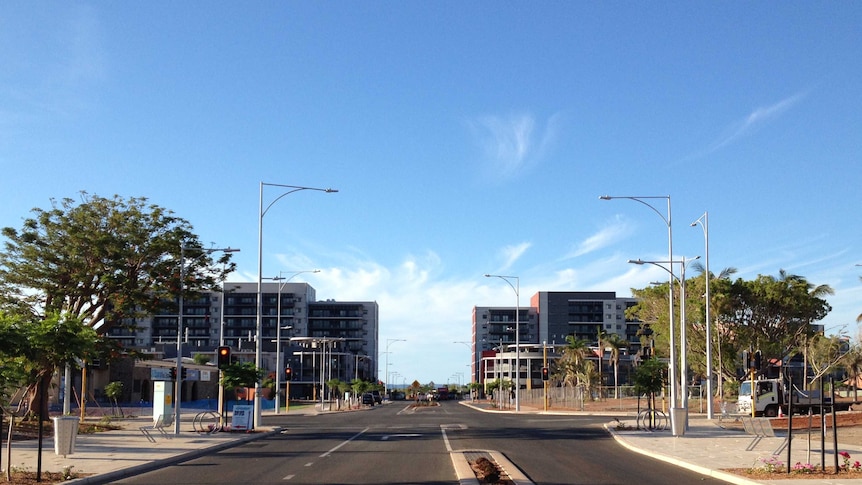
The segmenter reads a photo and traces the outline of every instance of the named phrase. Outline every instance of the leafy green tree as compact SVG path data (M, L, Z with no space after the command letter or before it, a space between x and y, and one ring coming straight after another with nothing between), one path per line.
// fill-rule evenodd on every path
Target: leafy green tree
M93 329L83 324L78 318L52 313L43 319L33 316L0 314L0 328L11 340L6 342L4 351L8 352L5 357L19 358L20 370L26 373L27 394L30 412L48 416L48 401L41 399L40 386L49 386L54 370L58 367L68 364L72 366L76 365L76 360L86 355L90 355L98 348L99 338Z
M823 297L833 293L832 289L825 285L816 286L810 283L802 276L788 274L782 269L777 277L761 275L751 281L736 280L730 288L730 314L722 314L722 319L730 325L734 333L741 341L762 352L764 367L773 359L782 360L793 355L814 333L811 324L824 318L832 308Z
M634 388L637 395L644 395L648 396L651 408L655 408L655 394L661 391L665 385L667 365L656 359L652 358L643 361L636 367L633 377Z
M119 415L123 418L123 413L122 409L119 405L119 401L123 395L123 383L120 381L113 381L105 386L104 390L105 394L110 400L112 404L112 409L114 410L114 414L116 414L116 410L119 410Z
M153 313L167 301L173 301L178 294L180 247L185 245L187 254L184 287L187 291L218 289L217 283L234 269L229 253L222 253L218 264L206 253L189 223L165 209L148 203L146 198L103 198L82 193L82 202L78 203L72 199L53 200L51 210L33 209L33 217L26 219L21 229L6 227L1 230L6 240L0 256L0 291L8 301L25 302L32 314L39 315L44 311L70 314L102 333L112 326L121 325L124 319Z
M198 353L194 355L193 359L196 365L205 365L211 361L211 356L207 354L202 353Z
M256 383L260 381L266 373L265 370L257 368L253 362L238 362L232 363L222 370L221 384L225 389L232 390L239 388L247 388L254 387Z

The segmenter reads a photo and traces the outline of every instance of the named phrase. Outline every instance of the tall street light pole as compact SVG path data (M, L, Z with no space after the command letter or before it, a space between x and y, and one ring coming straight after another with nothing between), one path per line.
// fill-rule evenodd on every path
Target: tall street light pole
M406 339L387 339L386 352L386 358L385 371L386 379L384 383L384 395L388 396L389 371L389 345L394 342L406 342ZM379 360L377 364L379 366Z
M339 190L328 188L317 188L260 182L259 189L259 206L258 261L257 304L257 317L256 326L257 334L255 360L256 369L262 369L262 344L263 334L262 311L263 306L262 301L262 252L263 220L266 213L273 205L284 197L295 192L306 190L318 191L328 193L335 193ZM255 384L253 427L257 429L261 426L261 382L259 378ZM288 189L273 200L264 208L263 194L266 186Z
M680 380L679 384L680 388L680 403L674 406L683 410L683 423L676 422L672 411L672 431L674 435L679 435L681 430L687 427L688 406L687 377L687 338L686 334L685 287L685 273L686 265L692 261L699 259L700 255L695 257L687 259L683 258L677 261L656 261L628 260L629 263L641 265L646 264L651 264L660 268L668 272L672 277L671 286L673 288L673 279L675 276L673 273L673 264L680 264L681 268L681 277L679 280L681 289L680 332ZM671 349L676 344L671 338ZM669 266L662 266L667 263ZM672 381L672 388L675 384Z
M177 348L176 367L175 391L174 400L175 404L174 409L174 431L176 435L180 435L181 398L182 384L182 345L183 327L184 299L185 261L185 253L187 249L198 249L181 244L178 310ZM202 249L202 254L198 258L217 252L223 252L227 253L238 252L240 249L226 248L218 248Z
M673 261L671 202L670 196L611 196L605 195L598 197L602 200L623 199L633 200L646 206L656 213L666 223L668 234L668 260ZM670 385L670 398L672 407L677 407L676 380L676 376L675 372L676 364L674 313L674 296L673 285L674 277L671 266L669 277L669 304L670 354L670 362L668 372ZM665 199L667 204L667 212L666 216L655 207L644 200ZM671 412L671 424L673 429L673 414Z
M706 331L706 371L707 393L707 419L714 419L714 415L713 402L714 398L713 379L713 372L712 325L710 310L711 310L710 283L711 275L709 267L709 241L708 218L708 211L690 225L693 227L699 224L703 230L705 241L705 309ZM719 366L718 375L719 381L719 388L721 388L721 370Z
M469 382L473 382L475 378L475 374L473 366L476 365L475 360L473 357L473 349L472 344L471 342L461 341L453 341L453 343L459 343L464 345L467 346L471 353L471 365L470 363L471 370L471 374L473 374L473 376L471 376L471 381Z
M281 305L282 301L282 292L286 284L298 275L306 273L320 273L320 269L306 270L292 272L288 271L280 271L279 276L271 278L264 278L279 282L277 297L277 315L276 356L275 388L276 390L274 398L274 414L280 414L280 395L281 373L283 369L281 350L281 331L284 329L289 329L293 326L282 327L281 323L282 311ZM284 274L293 273L285 279ZM289 396L286 396L286 400L289 400Z
M516 348L515 371L515 411L520 412L520 346L519 337L520 333L519 310L519 276L513 276L485 274L484 277L495 277L504 280L512 288L515 293L516 298L515 329L515 342ZM515 280L515 285L512 284L510 280Z

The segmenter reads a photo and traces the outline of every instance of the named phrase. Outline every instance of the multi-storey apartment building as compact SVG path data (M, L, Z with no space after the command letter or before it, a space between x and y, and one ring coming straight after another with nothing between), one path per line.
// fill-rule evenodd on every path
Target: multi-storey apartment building
M184 297L182 312L182 351L185 358L201 353L214 355L220 345L230 346L236 359L254 362L257 344L261 346L263 368L271 375L275 372L283 373L286 366L293 369L290 390L292 397L317 396L322 383L332 379L348 381L358 378L373 381L377 380L378 330L378 303L372 302L316 301L316 290L307 283L266 282L261 286L261 335L257 336L257 283L241 282L225 282L221 292L208 292ZM134 328L115 328L108 334L126 348L139 350L159 358L174 359L177 354L177 337L180 326L177 310L177 301L170 310L133 322ZM135 388L146 386L136 383Z
M530 307L520 307L520 353L515 347L515 307L474 307L472 319L472 373L476 382L484 382L496 379L513 379L515 375L515 360L520 361L518 376L521 387L526 389L541 387L541 372L546 356L553 360L558 357L560 349L566 345L566 338L571 335L588 342L595 352L599 352L597 338L600 331L610 334L617 334L628 342L629 348L626 358L636 353L640 343L637 333L641 322L628 320L624 311L638 302L633 298L618 298L614 292L538 292L530 298Z

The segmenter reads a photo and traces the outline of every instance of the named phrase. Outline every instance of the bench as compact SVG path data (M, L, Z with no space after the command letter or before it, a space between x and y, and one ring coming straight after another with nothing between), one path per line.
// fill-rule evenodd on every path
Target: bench
M156 439L152 436L151 431L158 431L163 436L169 439L172 437L164 430L173 424L173 414L160 414L154 421L152 425L140 427L141 432L144 434L148 441L155 443Z
M742 417L741 420L745 433L755 436L746 448L746 451L752 451L763 438L774 438L779 437L775 433L770 420L763 418L757 419L749 417ZM784 438L781 444L772 454L775 455L781 453L789 444L790 436Z

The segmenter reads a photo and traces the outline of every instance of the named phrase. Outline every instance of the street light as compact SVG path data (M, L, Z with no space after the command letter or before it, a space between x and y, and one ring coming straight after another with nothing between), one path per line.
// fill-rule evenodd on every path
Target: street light
M598 197L602 200L623 199L633 200L646 206L652 210L663 220L667 227L668 233L668 260L673 261L671 199L669 195L665 196L611 196L605 195ZM676 356L675 347L673 343L675 341L674 316L673 272L670 270L669 281L669 303L670 351L670 364L668 370L669 379L671 383L670 390L670 398L672 407L675 407L677 400L675 382L676 378L675 369L675 362ZM666 199L667 205L667 216L664 215L652 205L643 199ZM674 430L674 418L671 412L671 426Z
M295 192L305 190L310 190L331 193L339 192L338 190L327 188L326 189L310 187L286 185L260 182L259 189L259 221L258 244L258 271L257 294L257 319L256 323L257 337L255 359L255 365L257 369L262 368L262 340L263 334L262 311L262 251L263 219L267 211L278 201L284 197ZM261 382L259 378L255 384L254 409L254 420L253 424L254 428L259 428L261 424ZM264 186L278 187L290 189L278 196L264 208L263 201Z
M394 342L406 342L406 339L387 339L386 352L385 351L386 357L386 364L385 369L386 379L384 383L384 395L388 395L389 371L389 345ZM379 360L377 364L379 366Z
M276 390L274 398L275 409L274 410L275 414L280 414L280 396L281 372L283 372L281 354L281 330L293 328L292 326L282 327L281 322L282 311L281 306L282 299L281 294L284 286L296 276L305 273L320 273L319 269L309 270L296 271L286 278L283 275L291 272L289 271L280 271L279 276L267 279L280 282L278 287L277 296L277 325L276 348L276 357L275 388ZM289 395L286 395L286 401L289 401Z
M471 365L470 363L471 370L471 374L474 374L474 371L473 366L476 365L475 359L473 359L473 349L472 344L471 342L461 341L453 341L453 343L458 343L463 344L468 347L471 353ZM473 375L470 382L474 382L475 375Z
M174 402L175 400L174 413L174 431L176 435L180 434L181 395L182 385L182 345L183 323L184 301L183 293L185 274L185 253L186 249L198 249L181 244L180 265L179 296L178 307L179 311L178 318L177 345L175 391ZM201 249L202 253L196 259L217 252L231 253L241 251L233 248L219 248Z
M671 276L671 291L673 291L673 279L676 278L673 272L673 264L679 263L681 267L681 278L678 279L681 287L680 334L680 404L672 402L675 407L683 408L684 415L683 430L687 425L688 405L687 392L687 354L686 350L687 342L686 330L685 291L685 272L687 264L700 258L700 255L695 257L687 259L683 257L680 261L656 261L628 260L629 263L641 265L646 264L651 264L660 268L668 272ZM671 349L675 347L675 342L671 336ZM678 428L673 430L675 435L677 435ZM679 423L672 423L672 426L679 426ZM672 389L675 386L672 380ZM669 267L662 266L667 263Z
M484 277L495 277L504 280L512 288L515 293L516 298L515 331L516 358L515 361L515 411L520 412L520 386L519 382L520 372L520 346L519 337L520 333L519 316L519 276L509 276L501 275L485 274ZM511 279L516 281L515 285L511 284Z
M700 223L705 239L705 309L706 331L706 371L707 393L707 419L714 419L714 412L713 405L714 393L712 381L713 376L712 345L712 323L710 313L711 308L710 289L710 282L711 276L709 268L709 240L708 217L708 211L695 221L691 223L692 228ZM720 390L721 388L721 371L719 366L718 379Z

